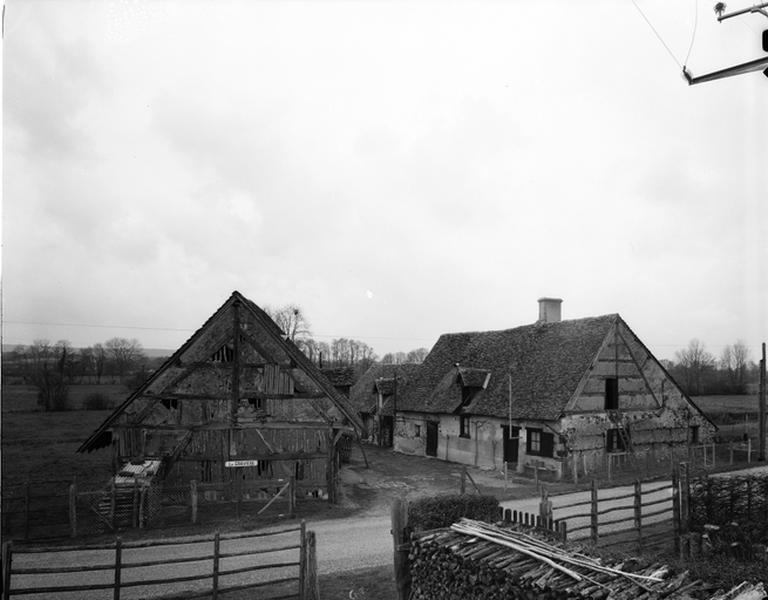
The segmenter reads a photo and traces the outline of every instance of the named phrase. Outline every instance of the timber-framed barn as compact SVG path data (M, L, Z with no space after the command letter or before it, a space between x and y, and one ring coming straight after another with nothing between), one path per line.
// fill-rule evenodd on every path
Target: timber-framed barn
M226 301L151 377L125 400L77 450L87 452L111 446L113 464L116 474L123 465L152 461L160 466L156 475L169 485L184 485L193 480L203 483L229 482L234 477L247 481L294 477L298 493L335 500L338 477L338 442L345 433L359 436L362 424L347 400L260 307L235 290Z

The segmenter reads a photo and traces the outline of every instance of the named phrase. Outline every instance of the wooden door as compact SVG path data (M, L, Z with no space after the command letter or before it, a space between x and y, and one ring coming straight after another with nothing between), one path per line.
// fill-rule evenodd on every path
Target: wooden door
M520 428L513 426L511 432L511 439L510 436L510 427L505 425L506 426L502 426L504 445L504 462L512 463L516 463L518 460L519 436Z
M426 455L435 457L437 456L438 438L438 422L426 422Z

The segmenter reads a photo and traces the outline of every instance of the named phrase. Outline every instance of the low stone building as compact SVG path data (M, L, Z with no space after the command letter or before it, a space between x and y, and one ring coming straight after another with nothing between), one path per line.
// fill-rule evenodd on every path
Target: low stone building
M689 446L711 440L716 427L683 392L658 361L618 314L561 321L560 299L544 298L539 300L539 320L533 324L506 330L442 335L407 385L402 387L397 409L394 446L397 451L434 457L489 468L502 468L505 462L520 472L534 468L546 471L557 479L576 468L591 471L606 466L608 455L662 459L687 454Z

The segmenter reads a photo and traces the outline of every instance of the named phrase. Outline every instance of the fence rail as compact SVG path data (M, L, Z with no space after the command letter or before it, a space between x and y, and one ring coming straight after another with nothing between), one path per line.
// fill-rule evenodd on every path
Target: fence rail
M297 598L301 600L317 600L316 536L302 521L300 526L269 531L211 535L183 540L123 542L118 538L114 543L65 548L57 547L15 547L11 541L2 546L3 582L3 598L29 596L65 598L88 598L91 592L110 590L115 600L136 593L124 592L130 588L141 588L141 597L162 599L209 597L216 599L219 594L246 589L262 590L268 588L272 593L271 598ZM174 565L173 571L157 569ZM257 565L246 559L258 557ZM81 564L72 565L73 559Z
M679 531L679 487L678 476L675 471L671 482L664 483L635 481L631 492L612 493L611 489L600 489L596 480L592 480L592 486L586 499L557 504L557 496L550 496L543 490L540 508L542 522L548 519L562 524L570 539L589 539L594 545L607 546L630 541L641 546L653 537L661 537L657 531L664 523L673 525L675 532Z

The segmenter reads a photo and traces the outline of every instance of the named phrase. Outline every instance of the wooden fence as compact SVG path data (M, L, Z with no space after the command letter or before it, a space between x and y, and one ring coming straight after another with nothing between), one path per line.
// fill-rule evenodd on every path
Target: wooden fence
M186 540L160 540L122 543L119 538L111 544L70 547L14 547L12 542L6 542L2 547L3 583L3 597L70 598L85 599L109 589L114 600L124 597L176 600L209 597L216 600L219 594L241 590L258 590L257 595L277 599L318 600L315 533L307 530L303 520L301 526L272 531L220 534Z
M149 528L160 526L204 522L214 523L226 519L239 519L244 516L259 517L268 510L289 517L294 516L298 486L294 478L242 482L200 483L193 481L184 486L146 485L118 486L113 484L106 488L84 490L74 480L32 481L3 488L2 529L4 538L29 541L104 534L127 528Z
M681 520L680 488L678 476L676 472L671 482L635 481L630 492L616 492L611 489L600 490L597 481L593 479L587 498L559 504L556 496L548 496L545 490L542 496L542 519L546 518L548 512L552 521L565 523L568 539L588 539L597 546L609 546L617 544L634 543L641 548L660 544L672 539L680 532Z

